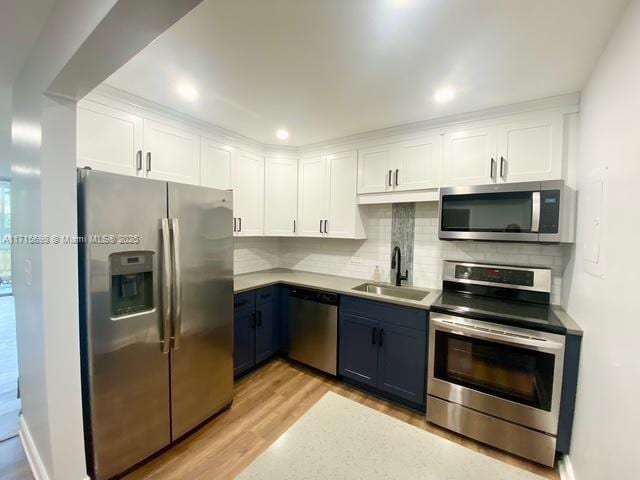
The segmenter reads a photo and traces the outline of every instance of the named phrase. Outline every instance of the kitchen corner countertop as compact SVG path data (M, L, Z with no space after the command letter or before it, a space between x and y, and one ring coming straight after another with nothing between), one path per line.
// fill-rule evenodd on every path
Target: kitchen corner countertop
M581 327L575 321L563 308L557 305L552 305L552 311L566 328L567 330L567 335L579 336L583 336L583 331Z
M374 283L369 280L329 275L286 269L273 269L238 275L234 276L234 293L238 293L281 283L297 287L314 289L389 303L428 310L433 302L441 295L441 289L423 289L429 292L423 300L418 301L383 295L374 294L352 290L356 286L369 282Z

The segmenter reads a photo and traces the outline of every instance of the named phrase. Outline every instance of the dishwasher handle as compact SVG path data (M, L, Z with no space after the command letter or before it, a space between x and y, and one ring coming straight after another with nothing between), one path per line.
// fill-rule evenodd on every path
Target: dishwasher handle
M339 305L339 295L337 294L324 292L305 289L295 288L290 288L289 295L291 297L314 302L331 305Z

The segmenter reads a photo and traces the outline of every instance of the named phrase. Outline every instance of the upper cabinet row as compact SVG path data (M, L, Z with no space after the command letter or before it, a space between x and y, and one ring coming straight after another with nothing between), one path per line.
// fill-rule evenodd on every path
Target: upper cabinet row
M182 128L134 115L103 104L85 100L79 103L77 117L78 167L88 166L97 170L156 179L201 185L221 189L234 189L233 230L235 236L304 236L342 238L366 238L362 211L357 202L356 182L357 170L357 154L355 150L346 152L301 159L264 156L219 142L194 132L187 127Z
M432 189L442 186L458 186L496 183L537 181L559 179L562 175L563 153L563 113L552 113L523 115L506 122L498 122L481 126L463 125L451 128L443 134L436 132L425 135L419 139L368 147L359 150L358 167L358 194L365 194Z

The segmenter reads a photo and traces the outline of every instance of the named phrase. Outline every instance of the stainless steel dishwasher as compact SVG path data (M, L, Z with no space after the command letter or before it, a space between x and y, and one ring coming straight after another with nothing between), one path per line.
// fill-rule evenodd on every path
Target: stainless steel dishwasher
M337 352L338 312L339 296L335 294L319 292L305 289L291 288L289 292L289 357L302 363L333 375L337 375Z

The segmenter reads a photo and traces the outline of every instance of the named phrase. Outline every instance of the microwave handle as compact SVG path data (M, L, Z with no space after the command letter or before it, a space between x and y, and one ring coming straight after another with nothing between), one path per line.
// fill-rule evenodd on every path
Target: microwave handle
M531 232L535 233L539 232L540 221L541 205L541 194L538 190L537 192L532 192L532 209Z

